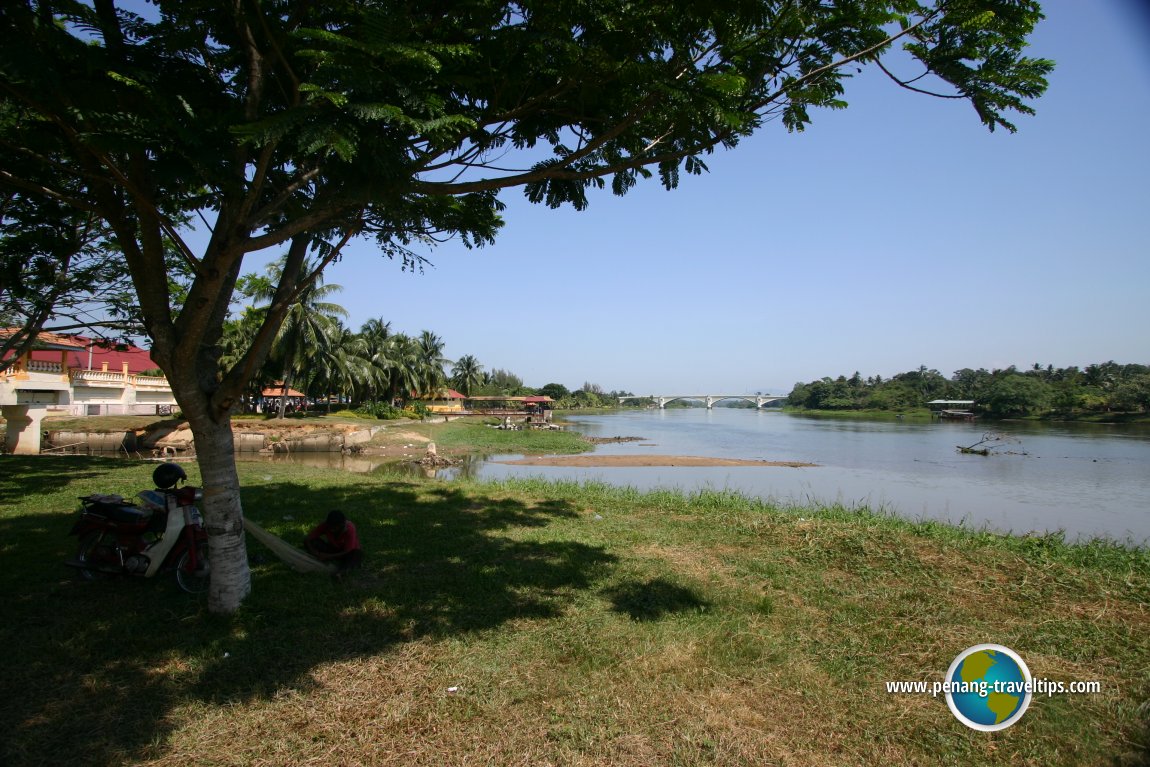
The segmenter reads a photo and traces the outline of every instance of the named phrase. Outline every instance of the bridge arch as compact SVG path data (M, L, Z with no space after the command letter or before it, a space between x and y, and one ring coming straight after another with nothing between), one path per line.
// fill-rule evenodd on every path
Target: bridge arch
M683 400L702 401L707 409L711 409L715 403L725 400L740 400L749 402L760 408L772 402L786 399L785 395L738 394L734 395L719 395L702 394L698 395L651 395L643 396L627 395L618 397L619 404L631 399L651 399L662 409L671 402Z
M681 401L692 400L705 402L707 398L705 395L677 395L679 396L667 397L657 397L655 398L661 408L665 407L666 404L677 401Z
M711 404L726 400L737 400L746 401L761 407L762 405L757 401L764 398L751 395L718 395L707 398Z

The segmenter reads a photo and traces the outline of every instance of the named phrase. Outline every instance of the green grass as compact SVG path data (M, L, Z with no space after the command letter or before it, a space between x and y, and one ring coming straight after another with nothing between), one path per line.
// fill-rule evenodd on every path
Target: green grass
M145 486L152 464L84 457L0 457L0 636L5 660L0 683L0 762L6 765L507 764L600 765L1133 765L1150 758L1150 553L1103 542L1069 546L1056 536L1012 538L840 508L783 508L720 490L689 494L532 479L485 484L397 479L387 475L350 475L275 463L241 463L246 514L277 534L295 541L331 508L341 508L357 523L368 555L363 570L343 582L294 573L252 541L253 592L236 616L211 616L200 601L178 591L173 579L78 582L63 565L76 543L67 536L77 495L95 491L130 494ZM1102 694L1036 698L1021 722L998 734L977 733L956 722L941 698L886 694L884 680L938 680L959 651L980 642L1003 643L1018 652L1040 679L1102 681Z
M405 425L402 430L418 433L436 443L437 449L452 453L503 454L573 454L590 451L595 447L574 431L526 430L515 431L492 428L494 420L486 419L482 421L470 418L462 418L445 423L430 423Z

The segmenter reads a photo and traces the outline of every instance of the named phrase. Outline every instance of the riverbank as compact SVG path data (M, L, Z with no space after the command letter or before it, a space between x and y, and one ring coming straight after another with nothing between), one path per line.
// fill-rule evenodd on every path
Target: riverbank
M341 583L293 572L252 541L253 593L234 617L212 616L169 580L77 582L62 564L76 544L66 535L77 496L96 491L131 494L146 484L150 464L85 457L0 457L0 517L6 563L0 573L6 672L0 676L0 760L15 767L53 763L190 765L287 764L704 764L1135 765L1150 757L1150 554L1097 542L1069 547L1054 537L1006 537L829 508L786 508L716 490L690 494L531 480L486 483L403 480L391 475L353 475L282 464L240 464L244 508L255 521L291 541L332 508L341 507L357 524L367 555L363 569ZM1036 696L1021 722L995 735L971 731L952 717L941 695L886 693L885 681L938 681L959 651L984 641L1005 644L1024 658L1036 679L1101 682L1100 694Z
M355 442L354 451L358 454L399 462L419 460L429 444L434 443L438 454L449 459L472 455L517 454L528 458L504 463L562 466L770 466L803 467L815 464L787 461L737 460L697 456L577 456L594 450L597 443L639 440L636 436L589 440L574 430L506 430L491 428L497 419L461 418L449 421L383 421L314 415L286 419L238 418L232 420L238 446L249 436L261 436L267 449L290 453L289 445L302 439L317 439L327 435L339 437L369 429L375 433ZM137 416L102 416L44 421L51 433L84 434L132 434L143 444L155 439L158 432L162 432L164 442L186 446L191 446L191 435L186 422ZM337 439L330 444L344 444Z

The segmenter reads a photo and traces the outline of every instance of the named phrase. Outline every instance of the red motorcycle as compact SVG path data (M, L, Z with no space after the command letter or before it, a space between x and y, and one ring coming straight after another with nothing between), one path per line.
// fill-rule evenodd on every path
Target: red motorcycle
M76 558L66 564L78 568L81 578L91 580L115 574L148 577L174 570L179 587L190 593L200 593L208 589L210 574L207 538L201 513L194 504L202 498L202 490L191 486L177 487L178 483L187 481L186 473L178 464L162 463L152 472L156 490L141 491L138 495L142 503L137 505L117 496L92 495L81 498L80 516L69 533L80 537Z

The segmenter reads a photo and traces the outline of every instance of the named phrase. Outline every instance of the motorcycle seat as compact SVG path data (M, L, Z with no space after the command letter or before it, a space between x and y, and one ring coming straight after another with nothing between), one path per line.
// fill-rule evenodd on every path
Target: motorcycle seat
M142 523L152 516L151 510L146 510L132 504L101 501L87 498L83 500L85 513L98 515L117 523L134 524Z

